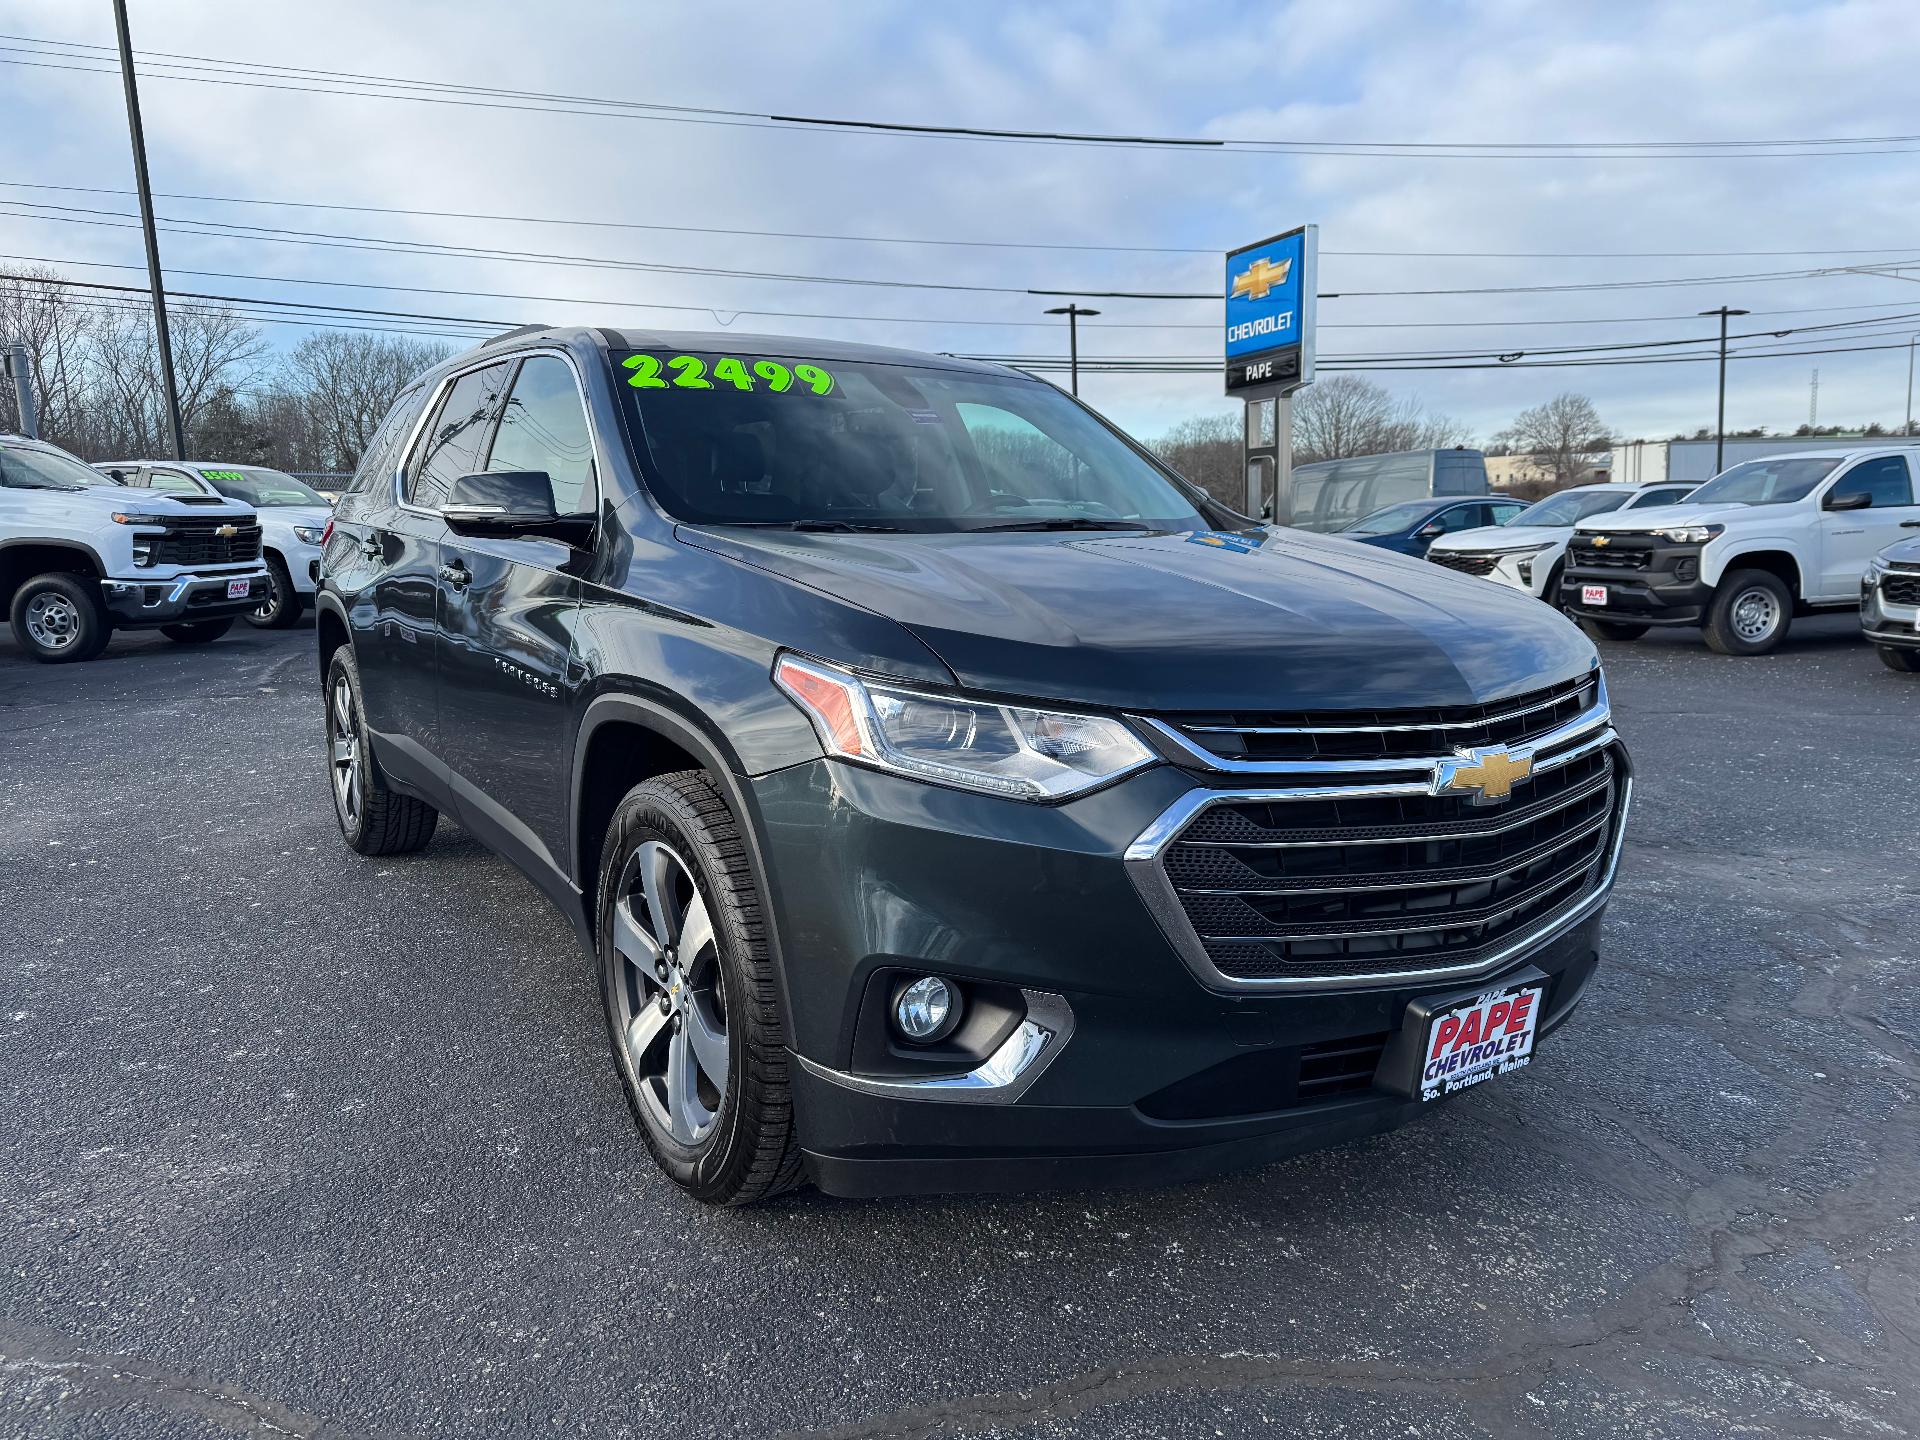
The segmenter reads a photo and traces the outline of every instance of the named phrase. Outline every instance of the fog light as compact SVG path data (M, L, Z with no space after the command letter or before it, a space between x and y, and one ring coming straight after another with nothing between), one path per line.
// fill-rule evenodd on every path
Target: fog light
M1530 587L1532 583L1532 564L1529 559L1518 562L1516 569L1522 584Z
M905 1037L917 1043L928 1043L944 1036L958 1023L960 1008L959 997L954 987L940 977L924 976L909 982L897 992L894 1004L894 1024Z

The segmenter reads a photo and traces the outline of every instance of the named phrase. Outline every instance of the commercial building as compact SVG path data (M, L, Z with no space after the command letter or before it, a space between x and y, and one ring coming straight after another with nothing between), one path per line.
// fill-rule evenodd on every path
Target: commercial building
M1703 482L1715 475L1716 441L1710 438L1666 441L1635 441L1613 447L1609 472L1599 478L1632 484L1687 480ZM1765 456L1800 450L1858 446L1920 445L1920 436L1780 437L1725 439L1723 468ZM1494 461L1488 460L1490 480Z

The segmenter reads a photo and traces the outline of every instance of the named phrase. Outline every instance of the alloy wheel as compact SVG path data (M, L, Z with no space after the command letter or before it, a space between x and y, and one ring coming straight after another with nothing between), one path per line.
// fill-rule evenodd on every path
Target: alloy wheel
M342 676L335 681L329 704L329 731L332 783L336 802L343 824L350 828L359 821L364 791L364 785L354 700L351 687Z
M26 629L33 642L45 651L57 653L72 647L78 641L81 623L79 611L70 598L57 592L47 592L36 595L28 602L24 617Z
M689 866L665 841L649 840L640 845L624 867L612 909L615 1002L623 1052L637 1093L654 1123L681 1146L695 1146L712 1131L727 1091L730 1067L726 988L710 911Z
M1769 637L1778 625L1781 613L1776 597L1766 589L1757 587L1739 593L1731 608L1731 621L1734 632L1742 641L1756 643Z
M269 571L267 579L267 596L251 613L251 617L258 623L269 623L276 618L283 603L283 597L276 577Z

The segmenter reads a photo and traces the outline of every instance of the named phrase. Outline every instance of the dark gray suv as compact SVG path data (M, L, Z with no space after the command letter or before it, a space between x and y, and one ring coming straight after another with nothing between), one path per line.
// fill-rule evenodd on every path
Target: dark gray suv
M1074 399L1018 372L936 356L789 338L533 329L508 334L431 371L398 400L339 506L325 542L317 626L334 804L347 843L365 855L421 848L444 811L516 864L566 913L597 965L613 1053L641 1131L665 1172L703 1201L749 1202L803 1180L849 1195L1177 1180L1390 1128L1458 1090L1518 1069L1581 998L1619 851L1631 783L1592 644L1526 596L1362 544L1257 526L1215 505Z

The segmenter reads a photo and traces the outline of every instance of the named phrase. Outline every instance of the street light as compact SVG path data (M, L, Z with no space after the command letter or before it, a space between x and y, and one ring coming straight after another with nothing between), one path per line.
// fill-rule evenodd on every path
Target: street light
M1749 311L1722 306L1716 309L1697 312L1703 317L1717 315L1720 319L1718 403L1716 433L1716 458L1714 474L1718 474L1724 467L1724 424L1727 356L1727 322L1730 317L1748 315Z
M1066 315L1069 321L1070 343L1070 383L1071 393L1077 397L1077 319L1082 316L1095 316L1101 313L1097 310L1083 307L1071 303L1067 306L1048 309L1045 313L1049 315Z

